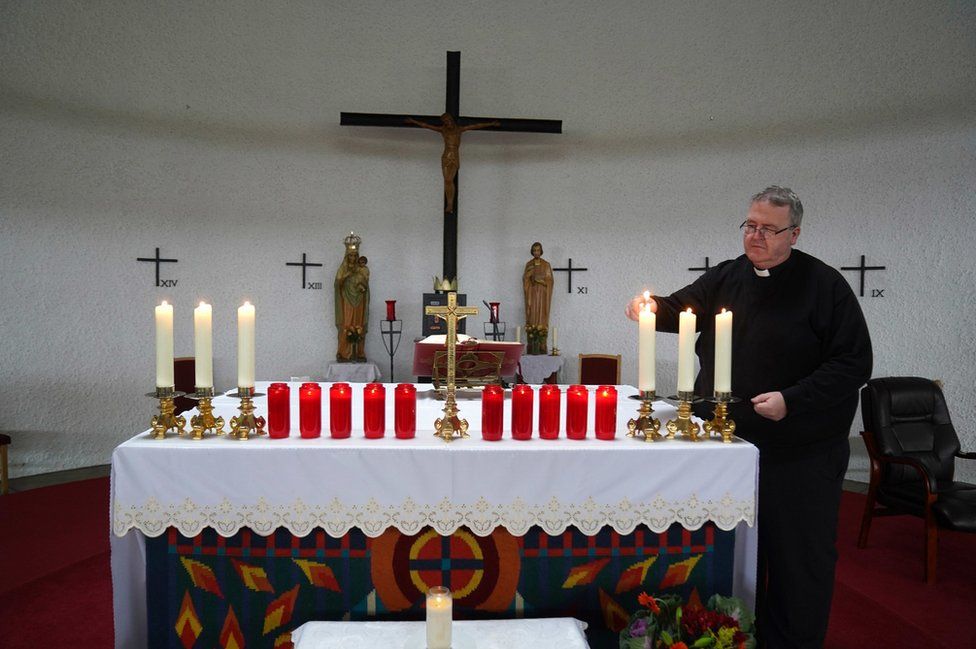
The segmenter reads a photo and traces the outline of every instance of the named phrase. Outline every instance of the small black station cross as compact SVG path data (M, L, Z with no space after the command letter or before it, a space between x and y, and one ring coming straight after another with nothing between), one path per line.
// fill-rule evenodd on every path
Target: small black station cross
M448 127L441 116L425 115L359 113L341 112L340 124L354 126L374 126L408 128L430 128L441 131L445 138L445 151L442 157L442 169L448 169L448 165L459 166L460 132L474 126L490 131L561 133L561 120L497 118L460 116L459 104L460 52L447 51L446 114L450 115L456 127L454 135L458 139L455 145L447 145L447 135L442 131ZM445 178L445 186L452 181L454 190L452 205L446 205L447 197L443 202L443 279L454 279L457 275L457 251L458 175L455 171L453 179Z
M303 257L301 262L286 262L287 266L302 266L302 288L303 290L307 287L306 280L306 273L307 267L320 267L324 264L307 262L306 253L303 253Z
M156 265L155 275L156 281L155 285L158 287L161 286L160 281L160 263L178 263L177 259L160 258L160 248L156 247L155 250L155 258L137 258L137 261L146 262L154 262Z
M705 263L704 267L696 267L687 269L690 271L697 271L706 272L711 269L710 263L710 259L707 255L705 258Z
M866 266L865 255L860 255L860 265L856 267L841 267L841 270L854 270L860 272L860 284L859 297L864 297L865 272L869 270L882 270L887 268L884 266Z
M567 272L568 283L567 288L567 293L572 293L572 272L580 272L587 271L589 268L572 267L572 258L569 258L568 265L566 268L554 268L553 270L558 272L560 271Z

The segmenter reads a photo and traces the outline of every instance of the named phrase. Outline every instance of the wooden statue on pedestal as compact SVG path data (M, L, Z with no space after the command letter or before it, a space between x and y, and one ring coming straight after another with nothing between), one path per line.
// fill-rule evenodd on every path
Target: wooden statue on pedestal
M541 242L534 242L531 247L532 259L527 262L523 274L523 285L525 304L525 313L527 348L527 354L546 354L550 307L553 289L553 275L551 265L542 258L543 250Z
M336 360L348 362L362 362L366 360L364 349L365 337L368 330L369 282L369 271L365 257L360 257L359 250L361 238L352 232L344 239L345 253L343 260L336 274L334 285L335 317L338 339Z

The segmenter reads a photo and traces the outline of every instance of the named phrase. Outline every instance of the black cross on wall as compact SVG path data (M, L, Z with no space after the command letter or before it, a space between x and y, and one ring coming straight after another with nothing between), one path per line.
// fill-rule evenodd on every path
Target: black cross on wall
M865 275L866 271L871 270L882 270L887 268L884 266L867 266L865 260L865 255L860 255L860 265L855 267L841 267L841 269L846 271L853 270L860 272L859 291L859 296L864 297Z
M688 271L695 271L706 272L711 269L710 263L710 259L707 255L705 258L705 263L703 267L697 267L689 268Z
M306 253L303 253L302 260L301 262L286 262L287 266L302 266L302 288L303 290L307 287L306 280L306 275L307 267L320 267L324 264L318 263L307 262L307 257Z
M572 265L572 260L570 257L568 261L568 266L564 268L555 268L552 270L559 272L567 272L567 292L572 294L572 272L580 272L587 271L587 268L575 267L575 269Z
M155 258L137 258L137 261L144 262L153 262L156 264L155 275L155 286L161 286L160 279L160 263L178 263L177 259L160 258L160 247L155 247Z

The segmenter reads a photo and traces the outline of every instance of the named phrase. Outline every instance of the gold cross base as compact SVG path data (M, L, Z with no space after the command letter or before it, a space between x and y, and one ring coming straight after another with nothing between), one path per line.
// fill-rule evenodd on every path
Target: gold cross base
M435 436L440 438L446 442L469 437L467 432L469 425L467 420L458 418L458 411L453 391L449 391L447 395L447 400L443 409L444 417L434 421Z

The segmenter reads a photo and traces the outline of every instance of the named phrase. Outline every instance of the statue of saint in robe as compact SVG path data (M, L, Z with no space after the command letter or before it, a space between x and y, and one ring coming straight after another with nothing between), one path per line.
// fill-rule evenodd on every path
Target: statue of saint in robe
M334 285L335 321L338 337L337 360L350 362L365 361L364 344L368 326L367 320L369 301L369 271L365 257L359 256L360 237L352 233L344 239L346 251L342 262L336 274Z
M551 266L546 260L542 259L543 249L540 242L534 242L531 247L532 259L526 263L523 275L523 287L524 291L526 331L528 343L528 353L544 354L548 352L546 343L549 324L549 316L554 280Z

